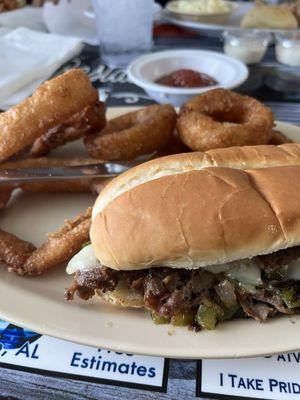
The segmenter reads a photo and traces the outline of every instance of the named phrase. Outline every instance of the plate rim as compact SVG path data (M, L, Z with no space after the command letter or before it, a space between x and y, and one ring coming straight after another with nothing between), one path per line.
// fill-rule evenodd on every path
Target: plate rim
M167 22L172 23L178 26L193 30L194 31L203 31L204 29L212 31L234 30L243 31L247 30L249 31L258 30L262 32L273 33L283 33L287 31L282 29L254 28L243 28L239 26L230 25L230 23L222 24L211 23L185 19L180 18L175 15L165 8L159 12L160 17ZM239 8L237 8L236 12L240 11L243 6L247 5L247 1L246 3L242 1L238 1ZM300 27L292 30L292 32L300 32ZM229 17L229 18L235 14L233 12Z

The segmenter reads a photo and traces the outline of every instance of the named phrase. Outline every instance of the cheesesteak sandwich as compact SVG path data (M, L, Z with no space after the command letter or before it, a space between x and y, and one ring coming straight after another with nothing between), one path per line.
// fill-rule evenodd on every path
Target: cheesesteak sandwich
M260 322L279 314L294 314L300 312L300 144L287 144L279 146L238 147L198 153L178 154L150 161L132 169L114 179L100 194L94 206L90 235L91 243L72 259L67 268L68 274L75 273L73 285L66 292L67 299L72 299L75 293L85 301L97 294L110 303L127 307L143 307L150 311L154 322L190 326L196 329L214 329L218 322L240 317L251 317Z

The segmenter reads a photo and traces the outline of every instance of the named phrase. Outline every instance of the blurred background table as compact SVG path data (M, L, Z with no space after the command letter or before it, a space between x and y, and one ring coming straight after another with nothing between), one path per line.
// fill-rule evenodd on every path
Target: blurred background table
M275 58L274 47L270 46L262 63L248 66L250 71L249 77L245 83L236 90L254 97L271 107L277 119L300 125L300 67L288 67L278 63ZM127 79L125 71L118 69L111 69L102 64L97 47L87 45L80 56L76 58L61 69L65 69L74 66L84 68L100 91L101 97L106 100L108 106L135 106L153 103L143 90L130 83ZM217 33L213 36L207 36L186 31L170 25L158 25L155 29L155 44L153 50L157 51L169 49L191 48L223 52L223 46L221 38Z

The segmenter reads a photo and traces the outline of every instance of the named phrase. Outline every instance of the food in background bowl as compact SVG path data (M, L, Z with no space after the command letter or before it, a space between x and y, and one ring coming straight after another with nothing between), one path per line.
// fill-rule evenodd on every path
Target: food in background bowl
M289 32L284 32L276 35L275 53L277 61L283 64L295 67L300 67L300 31L287 31Z
M281 29L294 29L298 27L298 23L295 16L293 14L289 9L280 6L272 5L266 5L263 3L259 3L253 8L248 11L244 16L241 22L241 27L244 28Z
M189 14L199 14L208 13L206 14L212 13L227 12L231 10L231 9L228 3L222 0L193 0L195 1L178 0L176 6L176 10L179 12Z
M230 1L222 0L194 0L190 1L186 0L175 0L167 3L166 7L168 11L176 15L176 17L204 22L217 23L221 23L225 22L232 13L237 9L238 5Z
M202 87L217 85L219 83L213 78L207 74L188 69L181 69L173 72L169 74L165 75L158 79L154 82L163 85L173 87L181 87L185 88Z
M223 32L224 46L224 53L237 59L238 59L246 64L252 64L261 62L265 55L267 51L268 46L272 39L271 34L267 32L256 30L232 30Z

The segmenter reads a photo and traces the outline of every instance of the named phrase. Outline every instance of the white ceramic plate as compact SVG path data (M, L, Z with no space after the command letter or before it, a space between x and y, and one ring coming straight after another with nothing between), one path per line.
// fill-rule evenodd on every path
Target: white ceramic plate
M42 276L34 278L19 277L8 273L4 267L0 269L0 317L17 325L45 334L79 343L122 351L145 354L181 358L221 358L246 357L300 350L300 316L276 318L264 324L259 324L251 320L238 320L221 324L213 331L191 332L184 328L153 324L147 312L118 308L102 303L98 300L86 302L77 299L72 302L64 302L64 289L71 283L71 278L65 274L64 268L58 268ZM46 234L60 226L63 219L73 217L92 204L94 196L86 194L54 194L50 195L40 194L26 194L16 198L9 208L1 214L0 227L5 229L37 244L41 243ZM300 141L300 127L279 122L278 127L295 141ZM69 155L80 150L75 144L59 151ZM129 110L118 108L108 110L111 117Z
M183 19L178 17L174 14L170 12L166 9L161 10L160 14L161 18L167 21L176 25L196 31L202 31L206 30L215 31L221 31L229 29L237 29L241 30L240 24L243 16L247 11L255 5L250 2L236 2L237 6L237 11L230 15L226 23L214 23ZM281 30L271 29L259 29L260 31L271 32L278 32Z

